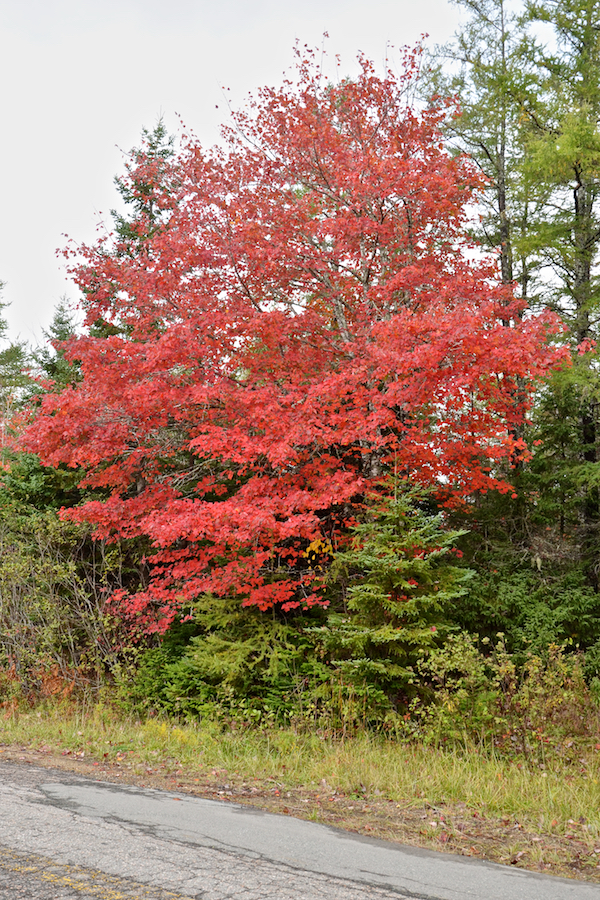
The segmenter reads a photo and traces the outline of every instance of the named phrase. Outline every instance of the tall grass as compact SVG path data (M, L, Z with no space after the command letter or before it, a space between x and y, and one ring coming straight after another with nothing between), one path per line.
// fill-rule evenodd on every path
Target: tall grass
M569 829L569 821L586 821L588 834L600 834L600 753L591 750L575 764L558 761L543 770L470 747L448 750L400 742L363 733L342 741L287 729L234 728L227 730L212 722L184 726L155 719L140 722L117 716L111 708L100 705L87 709L54 704L23 712L13 711L0 720L0 742L83 755L96 760L119 761L141 771L158 770L233 782L276 782L281 789L319 791L324 795L335 792L367 799L383 798L405 807L454 807L462 805L488 817L508 817L536 830L561 832Z

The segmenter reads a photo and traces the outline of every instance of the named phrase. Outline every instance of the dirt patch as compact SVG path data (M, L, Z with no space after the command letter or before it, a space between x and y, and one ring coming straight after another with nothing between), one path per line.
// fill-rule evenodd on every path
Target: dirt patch
M182 768L175 761L165 760L148 765L126 752L115 759L99 759L70 751L59 753L50 749L34 749L11 745L0 745L0 759L60 769L106 781L187 793L200 797L249 805L276 813L319 822L357 833L400 843L487 860L539 872L600 883L600 842L588 833L586 822L572 822L566 834L535 832L510 817L492 818L463 804L439 807L397 803L378 794L350 795L335 791L324 782L317 788L291 787L272 779L254 778L250 781L233 772L218 768L202 772Z

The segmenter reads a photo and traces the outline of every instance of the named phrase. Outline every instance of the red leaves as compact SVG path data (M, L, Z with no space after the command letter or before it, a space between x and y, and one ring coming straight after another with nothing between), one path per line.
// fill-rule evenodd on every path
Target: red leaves
M356 82L322 86L319 73L301 61L298 85L263 91L253 108L235 117L237 131L228 131L229 151L206 154L191 140L166 167L152 168L139 153L130 179L150 179L151 195L160 198L163 227L150 232L142 215L128 244L121 235L84 249L72 272L83 293L88 327L102 317L108 337L81 336L68 351L81 362L82 381L60 394L47 395L24 443L47 463L84 467L86 484L109 491L108 499L91 501L69 514L93 522L101 535L146 536L154 546L152 585L144 592L118 601L147 631L167 627L179 608L203 591L238 594L246 605L291 607L322 602L322 585L300 551L321 534L334 543L367 483L391 464L423 483L443 484L451 502L481 488L509 489L494 477L495 463L515 451L511 430L527 411L515 402L517 377L531 386L556 360L546 341L553 320L521 319L517 301L494 278L489 262L476 262L462 231L471 188L479 179L469 161L442 151L438 110L418 114L406 106L403 95L412 75L376 77L367 61Z

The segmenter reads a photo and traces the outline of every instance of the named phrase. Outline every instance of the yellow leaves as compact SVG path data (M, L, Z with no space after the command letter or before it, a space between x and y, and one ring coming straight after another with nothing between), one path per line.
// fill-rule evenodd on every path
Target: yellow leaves
M310 568L316 570L322 570L322 563L326 557L331 557L333 554L333 548L329 541L318 538L310 543L302 556L308 560Z

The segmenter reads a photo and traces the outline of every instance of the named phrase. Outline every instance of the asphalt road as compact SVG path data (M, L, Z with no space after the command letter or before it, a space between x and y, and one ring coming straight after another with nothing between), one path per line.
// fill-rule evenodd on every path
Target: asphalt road
M60 771L0 762L0 898L22 900L169 900L242 898L246 900L384 900L576 900L600 900L599 886L539 875L456 856L411 848L357 836L330 827L272 814L231 803L211 801L186 795L99 782Z

